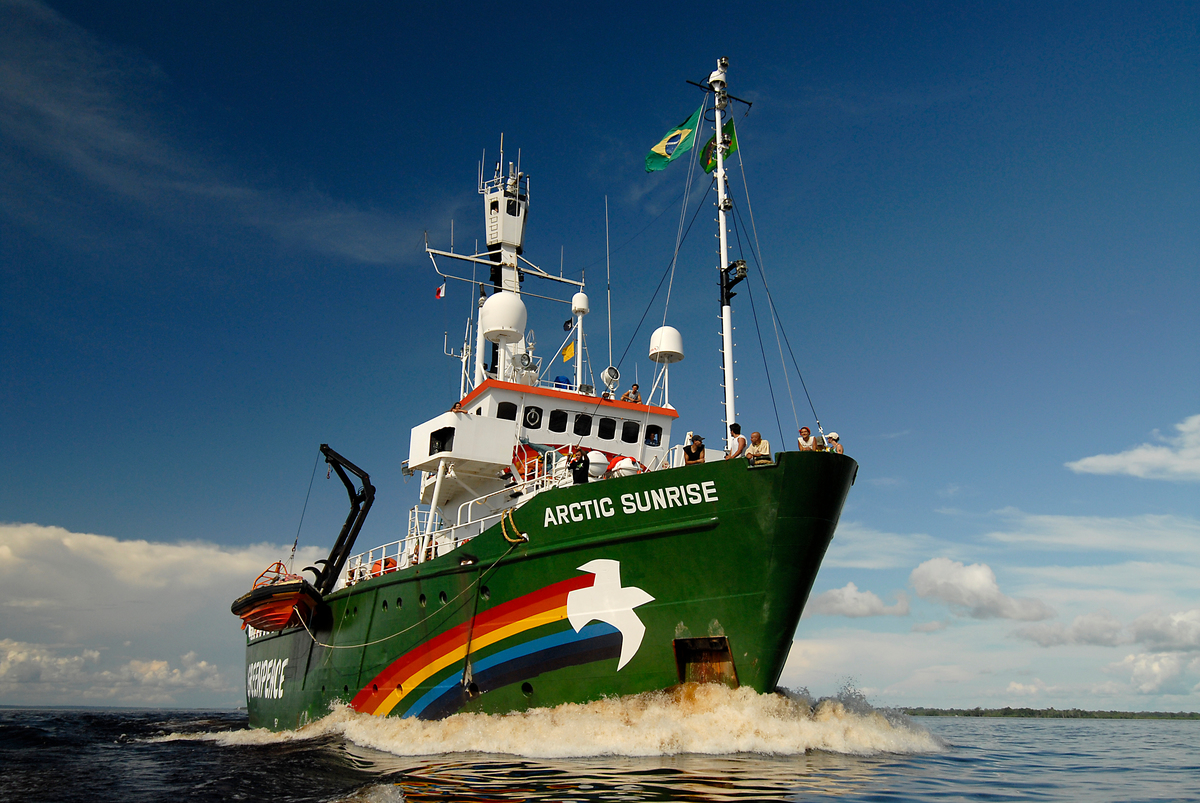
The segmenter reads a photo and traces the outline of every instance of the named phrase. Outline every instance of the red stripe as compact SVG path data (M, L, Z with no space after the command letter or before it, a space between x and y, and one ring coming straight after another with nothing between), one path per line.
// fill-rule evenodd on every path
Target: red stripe
M382 671L354 697L350 704L355 710L372 711L379 707L394 689L396 678L411 675L414 670L465 644L470 625L469 621L460 624L419 645L398 658ZM546 611L565 606L566 597L571 591L592 586L596 576L591 573L584 573L499 605L475 617L473 633L482 635Z

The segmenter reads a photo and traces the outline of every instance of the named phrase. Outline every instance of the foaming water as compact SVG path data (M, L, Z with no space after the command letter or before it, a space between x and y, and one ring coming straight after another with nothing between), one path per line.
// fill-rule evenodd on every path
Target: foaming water
M814 703L804 695L760 694L748 688L733 690L718 684L686 684L671 690L501 715L465 713L436 721L371 716L340 706L328 716L301 729L279 733L257 730L169 736L164 739L207 738L229 745L265 744L338 736L360 746L399 756L424 756L458 753L500 754L532 758L572 758L606 756L653 757L685 754L724 755L747 753L788 756L815 751L860 755L939 752L945 746L939 739L904 716L874 709L851 691Z
M175 803L250 800L260 803L405 803L540 801L781 801L838 799L839 803L871 803L894 800L1132 803L1140 801L1200 800L1196 721L1077 720L920 718L915 723L886 710L874 710L852 691L817 703L800 694L784 699L712 689L640 697L505 717L468 716L436 723L373 719L342 709L301 732L277 734L247 730L245 712L0 710L0 801L31 803Z

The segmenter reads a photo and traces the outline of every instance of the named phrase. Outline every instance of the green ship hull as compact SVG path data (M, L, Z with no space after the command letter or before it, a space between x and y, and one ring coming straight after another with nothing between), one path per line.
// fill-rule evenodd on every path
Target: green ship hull
M543 491L470 542L416 566L375 577L326 595L306 626L273 633L249 632L247 646L247 702L251 727L294 729L326 715L337 702L376 715L440 718L461 711L502 713L668 688L685 681L716 681L766 692L775 690L800 618L858 467L852 458L832 453L784 452L774 464L752 467L743 459L676 468Z

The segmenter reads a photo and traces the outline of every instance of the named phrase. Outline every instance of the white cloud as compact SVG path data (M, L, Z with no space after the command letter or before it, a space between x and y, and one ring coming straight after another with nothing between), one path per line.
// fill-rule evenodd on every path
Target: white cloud
M1179 653L1142 653L1128 655L1121 661L1109 665L1105 670L1117 674L1128 675L1130 684L1138 694L1182 694L1188 691L1184 675L1185 670L1188 666L1188 657Z
M1066 467L1077 473L1106 474L1122 474L1151 479L1162 479L1178 481L1200 481L1200 414L1189 417L1175 426L1178 436L1170 438L1159 437L1160 444L1145 443L1116 454L1101 454L1066 463Z
M286 555L289 547L265 544L233 548L203 542L169 543L124 540L32 524L0 524L0 614L3 618L6 656L0 666L0 702L49 704L81 699L104 699L108 685L124 690L122 701L148 703L228 704L238 700L231 684L220 684L219 677L240 677L245 645L239 623L228 607L269 563ZM324 555L312 547L299 551L295 563L302 568Z
M180 656L179 665L174 667L166 660L129 660L111 671L96 667L102 656L98 650L65 648L57 645L32 644L3 638L0 642L0 699L21 702L50 699L132 703L142 705L175 703L177 693L197 690L223 693L227 698L237 690L227 682L214 665L199 659L193 651Z
M897 602L889 607L875 594L869 591L859 591L853 582L848 582L844 588L827 591L814 598L809 606L813 613L856 618L874 616L904 616L909 614L909 603L906 595L899 592Z
M351 260L368 263L404 263L419 251L423 226L411 219L359 208L315 192L291 194L251 187L222 177L228 171L211 165L158 131L166 127L151 108L169 82L156 65L107 45L42 3L26 0L4 3L5 26L0 26L0 142L0 164L6 180L0 188L0 207L31 225L43 225L48 214L31 212L41 198L49 208L68 209L71 201L61 198L56 184L45 180L46 165L55 165L105 193L137 204L149 213L194 227L203 217L219 222L231 212L236 223L260 229L280 241Z
M1105 610L1077 616L1068 628L1060 623L1041 623L1027 626L1015 632L1018 637L1035 642L1044 647L1063 645L1115 646L1132 642L1133 637L1125 633L1122 622Z
M1000 591L994 572L985 564L973 564L969 566L943 558L934 558L919 565L910 575L910 581L919 597L939 600L948 604L956 615L980 619L1000 618L1027 621L1036 621L1053 617L1054 612L1039 600L1009 597Z
M1167 615L1158 610L1144 615L1135 620L1130 627L1136 641L1156 650L1200 650L1200 608Z
M1006 689L1007 693L1025 697L1032 697L1047 692L1051 693L1056 691L1056 687L1049 686L1038 678L1034 678L1033 683L1026 684L1015 681L1010 682Z

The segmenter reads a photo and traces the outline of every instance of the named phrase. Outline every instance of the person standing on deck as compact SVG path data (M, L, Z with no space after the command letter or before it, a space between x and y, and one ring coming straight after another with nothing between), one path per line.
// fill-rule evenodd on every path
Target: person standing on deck
M747 446L746 438L741 435L741 428L739 423L734 423L729 426L729 430L735 439L735 447L725 458L726 460L744 457Z
M811 435L811 430L806 426L799 430L798 446L800 451L814 451L816 446L815 440Z
M587 455L586 450L577 447L573 452L571 457L567 464L572 473L573 484L586 484L589 480L589 461Z

